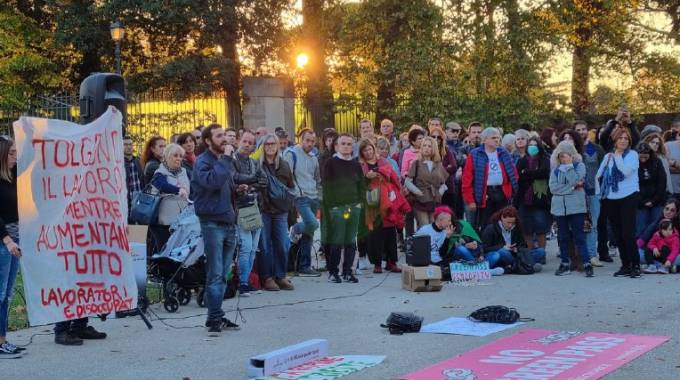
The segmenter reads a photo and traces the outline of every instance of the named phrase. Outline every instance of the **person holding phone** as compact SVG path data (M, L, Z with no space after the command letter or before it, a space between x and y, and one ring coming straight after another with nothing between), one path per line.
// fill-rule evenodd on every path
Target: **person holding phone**
M637 146L640 140L640 134L635 124L632 119L627 107L624 105L618 109L616 119L612 119L607 122L601 133L600 140L600 144L606 153L614 150L615 142L613 137L618 129L624 129L628 131L631 137L630 146L632 147Z

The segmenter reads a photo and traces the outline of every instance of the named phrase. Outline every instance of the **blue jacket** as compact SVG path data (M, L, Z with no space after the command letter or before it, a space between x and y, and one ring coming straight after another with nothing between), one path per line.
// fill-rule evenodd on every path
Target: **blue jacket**
M464 167L461 183L463 201L467 204L475 203L479 207L483 208L486 207L486 185L488 174L488 158L483 145L472 150L469 154ZM497 152L503 175L503 180L502 189L507 199L511 200L513 196L518 190L518 177L515 166L509 153L504 148L497 148Z
M195 212L200 221L208 221L232 224L236 223L236 217L232 203L232 195L235 189L232 174L233 169L232 158L224 155L220 160L211 150L207 150L199 156L198 156L195 163L191 181L191 186L193 194Z

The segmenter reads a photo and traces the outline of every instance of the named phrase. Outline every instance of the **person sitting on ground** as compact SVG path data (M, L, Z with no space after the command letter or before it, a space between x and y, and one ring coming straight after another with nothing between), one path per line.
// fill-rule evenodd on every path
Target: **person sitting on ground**
M454 229L452 222L453 212L448 206L438 206L434 212L434 222L423 226L417 230L416 235L426 235L430 237L431 252L430 261L432 265L437 265L444 269L448 268L449 264L455 259L449 250L449 246L448 241L454 233Z
M645 229L642 234L638 236L636 241L641 262L645 262L645 254L644 249L654 234L658 229L660 222L665 219L671 220L676 230L680 231L680 220L678 211L680 210L680 201L673 197L666 200L662 210L662 215L656 220L648 225ZM676 266L680 264L680 255L671 267L671 272L675 273L677 269Z
M485 256L484 253L482 241L472 225L468 222L462 219L451 221L455 231L449 239L449 251L453 251L453 256L455 260L463 261L469 263L475 263L484 261L488 261L489 256ZM497 267L491 271L491 275L500 275L504 274L503 268Z
M668 274L669 270L677 257L680 250L680 238L677 230L674 226L672 221L668 219L664 219L658 224L658 229L647 244L645 251L645 260L648 265L643 273L653 273Z
M519 217L517 209L512 206L506 206L491 216L490 223L484 229L481 236L486 260L489 262L490 268L502 267L507 273L511 272L512 266L515 259L514 256L518 253L520 249L528 249L524 237L519 221ZM535 248L529 251L535 263L543 262L546 254L542 248ZM540 269L539 265L535 265L535 269Z

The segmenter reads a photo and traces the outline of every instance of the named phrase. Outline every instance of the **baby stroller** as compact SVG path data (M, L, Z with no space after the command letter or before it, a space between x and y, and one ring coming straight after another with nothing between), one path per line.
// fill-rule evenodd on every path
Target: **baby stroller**
M195 214L193 206L189 205L179 214L176 222L170 227L171 235L162 251L152 256L149 272L150 277L162 285L164 307L166 311L173 313L177 311L180 305L186 305L190 302L192 290L196 292L196 299L199 306L204 307L205 262L204 247L198 218Z

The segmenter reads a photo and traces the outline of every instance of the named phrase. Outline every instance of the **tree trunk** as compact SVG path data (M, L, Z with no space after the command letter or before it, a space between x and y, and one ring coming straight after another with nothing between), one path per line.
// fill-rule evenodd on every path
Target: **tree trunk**
M589 113L589 86L591 59L586 47L578 46L574 48L572 56L572 77L571 94L572 110L575 116L581 119Z
M393 113L396 106L396 94L393 83L394 83L394 79L388 79L384 78L380 82L377 93L376 118L374 125L379 125L380 121L386 118L394 118Z
M227 61L227 65L224 79L221 84L226 93L228 126L224 126L240 129L243 125L241 103L241 71L237 48L238 40L238 23L233 21L237 19L235 4L232 0L224 4L224 14L222 20L231 20L231 22L224 22L222 32L219 38L223 56Z
M326 43L327 36L323 27L324 13L324 0L302 0L303 32L307 46L305 53L310 58L305 68L307 76L307 90L304 98L305 104L311 115L312 126L318 136L322 134L324 128L334 128L333 93L328 81L328 69L325 61Z

